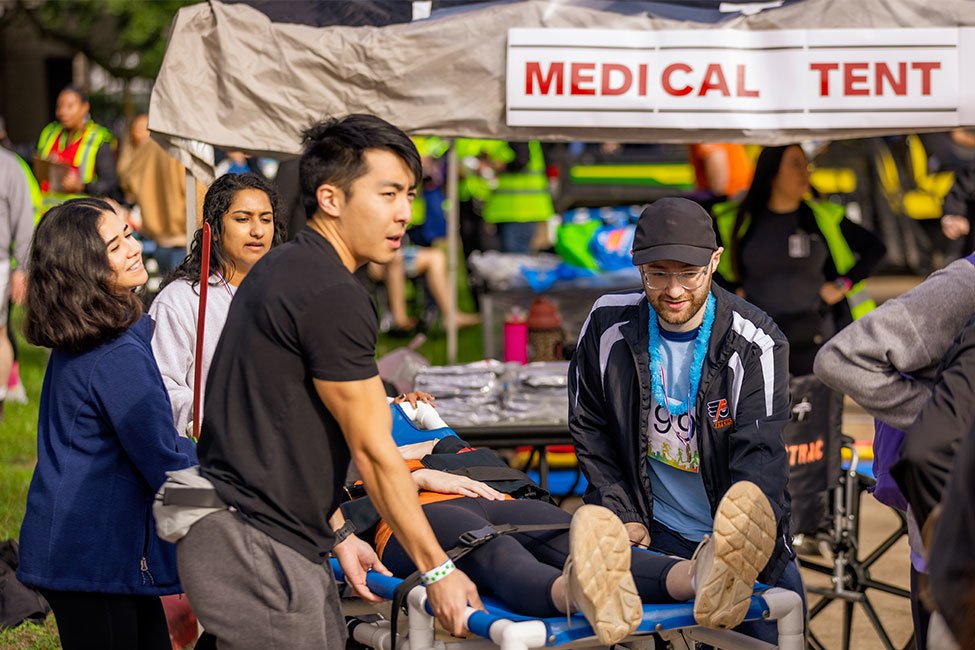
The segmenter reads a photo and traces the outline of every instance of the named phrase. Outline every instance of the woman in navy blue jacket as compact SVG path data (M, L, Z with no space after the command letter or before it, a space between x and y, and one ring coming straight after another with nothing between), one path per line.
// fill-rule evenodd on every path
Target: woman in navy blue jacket
M125 222L106 202L94 199L71 200L47 213L36 230L29 259L25 330L28 341L52 349L42 388L38 427L38 459L27 497L27 510L21 530L19 580L40 590L52 605L64 648L170 648L160 595L180 592L174 546L157 539L151 511L152 498L168 472L196 464L194 443L178 436L172 422L169 400L151 350L152 323L134 290L147 282L140 246Z

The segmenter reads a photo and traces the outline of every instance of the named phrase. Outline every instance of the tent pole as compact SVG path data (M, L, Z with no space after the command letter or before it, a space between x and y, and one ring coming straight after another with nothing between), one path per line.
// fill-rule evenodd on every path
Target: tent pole
M197 226L196 193L197 188L195 179L188 167L185 170L185 217L186 239L186 248L189 252Z
M458 272L457 268L459 229L458 186L459 174L458 159L455 144L456 140L451 140L447 154L447 170L446 179L447 201L447 239L448 299L446 319L447 347L447 362L451 364L456 363L458 350L457 329L457 282Z

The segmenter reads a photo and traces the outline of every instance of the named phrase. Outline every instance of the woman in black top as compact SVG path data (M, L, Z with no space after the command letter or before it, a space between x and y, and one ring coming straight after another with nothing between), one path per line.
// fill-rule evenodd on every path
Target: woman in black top
M834 333L872 307L860 284L883 258L886 246L875 235L846 218L842 206L806 199L810 191L808 161L800 146L766 147L759 156L752 184L740 205L725 204L714 207L718 228L727 251L717 269L727 284L772 316L790 342L790 370L795 376L811 374L816 352Z

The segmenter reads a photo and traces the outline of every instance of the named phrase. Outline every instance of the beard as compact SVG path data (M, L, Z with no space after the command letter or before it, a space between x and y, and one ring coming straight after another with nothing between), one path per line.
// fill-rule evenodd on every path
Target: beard
M664 291L656 292L656 296L648 296L648 300L654 311L661 320L669 324L678 326L683 325L693 318L704 306L710 291L710 282L706 282L700 288L692 292L685 290L678 300L666 296ZM667 306L665 298L669 301L674 302L685 301L689 303L677 312Z

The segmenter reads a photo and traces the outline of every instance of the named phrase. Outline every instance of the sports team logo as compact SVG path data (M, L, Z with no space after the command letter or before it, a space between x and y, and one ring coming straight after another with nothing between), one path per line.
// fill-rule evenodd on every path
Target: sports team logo
M730 415L730 410L726 399L720 399L714 401L708 402L707 407L709 416L715 429L723 428L732 425L733 421Z

